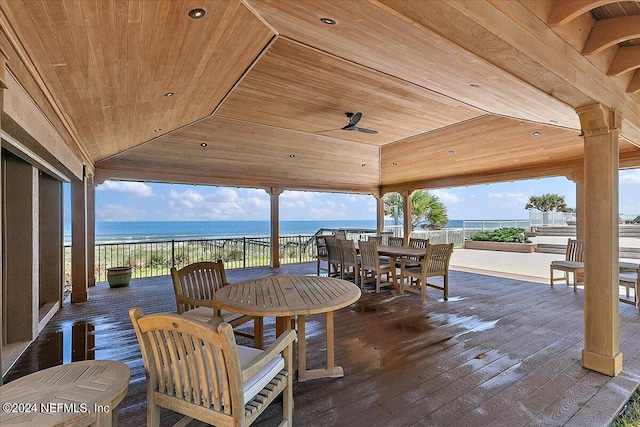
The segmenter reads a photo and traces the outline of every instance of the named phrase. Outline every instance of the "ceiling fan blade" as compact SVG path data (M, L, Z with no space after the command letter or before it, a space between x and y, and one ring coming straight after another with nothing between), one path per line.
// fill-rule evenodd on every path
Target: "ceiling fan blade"
M362 114L361 112L357 112L350 116L347 114L349 118L349 124L345 127L354 126L361 120Z
M378 132L379 131L371 129L363 128L356 128L357 131L369 134L377 134Z
M356 130L358 129L355 125L349 124L341 128L341 130L345 130L350 131Z
M342 130L342 128L337 128L335 129L330 129L315 131L313 132L316 133L331 132L333 131Z

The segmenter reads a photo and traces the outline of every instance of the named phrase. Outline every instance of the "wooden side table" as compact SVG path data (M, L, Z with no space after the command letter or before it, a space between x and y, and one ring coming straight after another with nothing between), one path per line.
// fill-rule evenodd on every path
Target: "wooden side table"
M0 425L5 426L16 424L34 426L111 426L117 424L117 407L126 395L130 378L130 368L122 362L106 360L92 360L90 361L81 361L49 368L20 378L0 387Z

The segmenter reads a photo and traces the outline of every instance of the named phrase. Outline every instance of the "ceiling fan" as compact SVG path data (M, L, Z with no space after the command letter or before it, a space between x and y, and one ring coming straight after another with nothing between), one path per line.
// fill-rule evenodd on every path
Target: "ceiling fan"
M377 130L369 129L355 126L361 120L362 116L361 112L352 113L347 111L346 116L349 120L348 124L342 128L334 129L323 131L318 132L326 132L336 130L357 131L369 134L377 134L378 132Z

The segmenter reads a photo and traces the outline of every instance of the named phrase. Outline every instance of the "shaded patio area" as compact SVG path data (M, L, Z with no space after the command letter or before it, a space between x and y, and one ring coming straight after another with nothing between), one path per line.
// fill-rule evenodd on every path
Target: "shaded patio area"
M580 353L583 347L583 294L561 285L552 288L544 284L465 271L452 271L450 277L450 300L440 301L441 293L429 288L427 302L423 304L417 295L409 294L394 296L387 292L376 294L366 289L358 303L335 312L336 363L344 368L344 378L294 382L294 424L307 426L352 425L514 426L535 425L602 426L608 424L640 382L640 318L635 308L625 304L620 305L621 347L625 360L623 373L614 378L584 369L580 366ZM137 342L127 315L129 307L138 306L146 313L176 310L170 277L134 280L128 288L111 289L103 282L90 290L90 301L80 304L65 304L8 374L5 381L60 363L87 358L120 360L128 364L132 372L129 392L120 406L119 424L125 426L140 426L146 421L146 394L144 374ZM324 317L310 315L307 321L308 367L320 366L324 360ZM315 262L270 269L228 270L228 277L231 282L271 274L313 274ZM282 407L276 402L257 421L258 426L277 425ZM266 319L265 341L269 343L274 337L273 319ZM163 411L161 418L164 425L177 421L177 416ZM239 342L249 344L245 338L238 337Z

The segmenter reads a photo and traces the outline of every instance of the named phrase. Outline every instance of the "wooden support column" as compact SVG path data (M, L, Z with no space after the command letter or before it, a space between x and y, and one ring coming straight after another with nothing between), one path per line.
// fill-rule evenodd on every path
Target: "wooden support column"
M404 220L403 222L404 242L405 246L409 244L409 240L412 230L412 201L411 199L412 191L404 191L400 193L403 198L403 215Z
M584 240L585 238L586 219L585 218L586 211L585 202L585 188L584 177L580 176L579 178L574 179L575 184L576 188L576 238L579 239Z
M95 185L94 176L87 176L87 255L87 283L89 287L94 287L96 282L95 271Z
M619 304L618 299L619 261L618 166L618 137L621 118L618 112L597 104L578 108L576 111L579 116L584 137L584 210L585 226L584 230L585 250L584 333L584 348L582 352L582 366L610 376L616 376L622 369L624 355L620 352L619 337Z
M270 197L270 218L271 234L270 232L271 240L271 267L280 267L279 250L279 197L283 190L279 188L270 188L266 190Z
M71 256L71 278L72 284L71 303L86 302L88 297L88 266L87 233L87 178L85 177L82 181L74 180L71 184Z
M376 198L376 225L377 231L379 235L384 231L384 194L378 194L373 196Z

